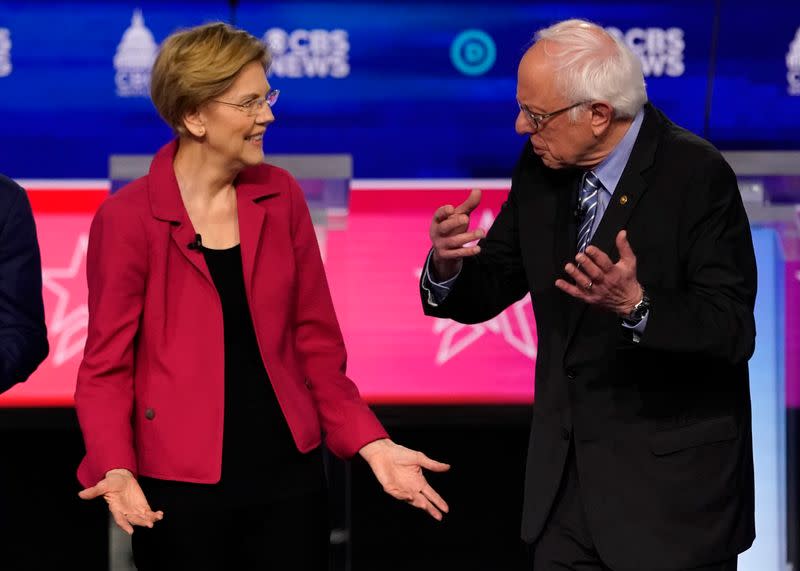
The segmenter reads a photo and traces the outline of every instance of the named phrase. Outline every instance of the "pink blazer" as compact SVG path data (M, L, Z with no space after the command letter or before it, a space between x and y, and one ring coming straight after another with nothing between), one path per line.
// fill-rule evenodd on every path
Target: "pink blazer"
M224 378L223 320L220 300L201 252L188 248L196 235L183 205L172 165L178 143L173 141L156 153L148 175L129 184L102 204L92 222L87 261L89 322L87 343L78 375L75 402L87 452L77 471L82 485L94 485L111 468L126 468L139 475L199 483L218 483L221 474ZM243 170L237 181L239 230L246 291L261 356L298 450L306 452L320 445L323 434L328 447L339 457L351 457L364 445L387 435L346 374L346 352L331 299L311 219L300 187L288 172L268 164Z

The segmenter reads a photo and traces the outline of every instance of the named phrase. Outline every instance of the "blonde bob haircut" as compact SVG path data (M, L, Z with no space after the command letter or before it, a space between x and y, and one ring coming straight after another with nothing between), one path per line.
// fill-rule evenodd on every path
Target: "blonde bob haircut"
M151 98L160 115L179 136L189 134L182 121L185 115L198 109L200 105L218 96L229 88L242 68L253 62L259 62L267 73L271 60L270 52L264 43L249 33L221 22L217 22L175 32L164 41L154 64L151 76Z

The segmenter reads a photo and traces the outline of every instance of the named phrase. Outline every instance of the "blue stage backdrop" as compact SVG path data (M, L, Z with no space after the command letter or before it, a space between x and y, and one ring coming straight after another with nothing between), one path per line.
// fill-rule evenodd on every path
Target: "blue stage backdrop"
M615 2L513 2L409 3L348 2L307 4L241 1L236 23L270 42L276 55L271 82L285 92L268 148L284 152L353 152L356 177L509 177L523 142L513 131L517 109L515 98L517 64L535 30L562 19L583 16L615 30L640 54L647 65L649 87L653 97L671 116L695 131L703 128L713 13L713 2L640 2L624 6Z
M800 1L782 1L772 0L765 3L748 0L724 0L721 7L717 63L714 81L709 134L712 141L720 147L738 149L800 149Z
M121 1L0 1L0 31L5 27L10 46L6 59L10 61L10 73L0 79L0 171L17 178L108 178L108 156L117 153L151 153L171 137L171 133L158 116L149 98L149 72L160 42L175 29L231 17L227 3L221 0L182 2L153 0Z
M650 98L678 123L698 133L714 135L716 142L768 146L778 138L797 144L800 97L787 93L800 79L787 73L789 45L800 19L783 17L784 10L747 10L747 16L723 3L719 15L714 0L611 1L534 3L527 0L440 2L401 1L274 2L243 0L232 4L224 0L0 1L0 170L17 178L105 178L110 153L152 153L171 136L155 112L147 96L149 69L159 44L172 30L214 20L233 21L271 44L276 55L270 81L282 91L275 124L265 142L267 153L352 153L357 178L508 177L523 143L514 133L516 64L536 29L567 17L589 18L619 34L643 59ZM712 115L708 115L716 18L719 22L719 76L715 78ZM753 26L748 25L748 42L742 40L742 20L756 17L763 42L752 39ZM773 106L778 115L766 123L758 120L758 108Z

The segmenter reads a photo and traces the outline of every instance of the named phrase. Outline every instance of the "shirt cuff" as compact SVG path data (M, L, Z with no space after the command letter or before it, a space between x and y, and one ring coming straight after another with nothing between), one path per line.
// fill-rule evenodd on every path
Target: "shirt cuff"
M622 321L622 326L627 329L630 329L632 334L632 339L634 343L639 343L644 332L646 327L649 316L649 310L642 318L639 322L634 325Z
M446 299L451 289L453 284L460 275L460 270L456 275L449 279L441 282L435 282L431 277L429 268L430 267L433 249L428 254L423 271L422 288L427 294L427 304L435 308Z

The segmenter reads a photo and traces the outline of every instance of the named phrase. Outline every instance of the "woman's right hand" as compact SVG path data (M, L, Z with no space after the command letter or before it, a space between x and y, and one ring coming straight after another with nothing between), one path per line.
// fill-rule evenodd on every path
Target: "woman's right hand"
M163 517L163 511L153 512L150 507L136 479L128 469L114 469L107 472L105 478L95 485L79 492L79 497L86 500L94 499L102 495L108 504L109 509L116 524L129 535L133 533L133 525L145 526L151 529L156 521L160 521Z

